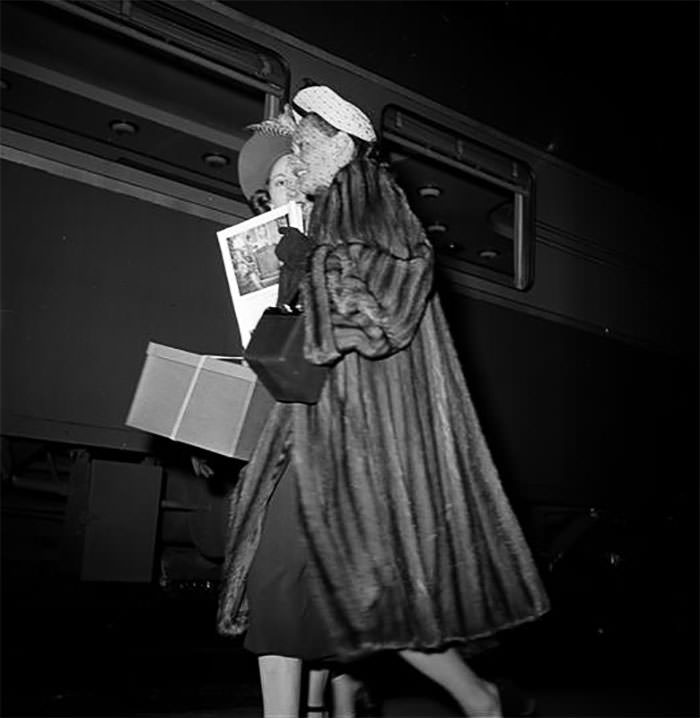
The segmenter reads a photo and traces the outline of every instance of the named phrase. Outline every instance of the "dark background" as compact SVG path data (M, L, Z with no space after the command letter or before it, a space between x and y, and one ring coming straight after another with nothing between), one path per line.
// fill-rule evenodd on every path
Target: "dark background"
M700 6L695 2L380 2L240 2L229 0L226 4L371 71L641 195L668 203L686 214L697 218L698 180L698 27Z

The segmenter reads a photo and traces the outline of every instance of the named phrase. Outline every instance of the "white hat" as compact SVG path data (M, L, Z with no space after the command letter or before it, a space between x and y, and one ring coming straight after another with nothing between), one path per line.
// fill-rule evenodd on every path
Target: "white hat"
M294 105L304 112L313 112L321 117L334 127L367 142L376 142L376 135L371 122L365 113L357 107L344 99L327 86L311 86L298 91L292 101Z

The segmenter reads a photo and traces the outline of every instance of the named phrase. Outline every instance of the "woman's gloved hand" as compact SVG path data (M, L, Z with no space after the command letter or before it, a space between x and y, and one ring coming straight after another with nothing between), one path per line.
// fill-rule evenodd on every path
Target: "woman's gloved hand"
M275 248L275 252L278 259L291 268L306 268L308 258L314 247L312 241L298 229L291 227L280 227L279 231L281 238Z

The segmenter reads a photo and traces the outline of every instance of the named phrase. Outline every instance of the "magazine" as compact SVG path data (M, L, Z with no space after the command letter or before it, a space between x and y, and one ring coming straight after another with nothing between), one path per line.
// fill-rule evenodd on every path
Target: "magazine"
M277 299L280 265L275 253L275 247L280 240L279 227L290 226L304 231L301 207L297 202L291 202L282 206L217 232L231 297L243 348L248 344L252 332L266 308L275 306Z

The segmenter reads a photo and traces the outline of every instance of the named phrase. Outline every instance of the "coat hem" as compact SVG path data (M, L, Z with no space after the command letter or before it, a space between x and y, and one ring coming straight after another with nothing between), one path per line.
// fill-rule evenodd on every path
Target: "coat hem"
M386 651L394 651L411 650L423 652L438 652L453 647L467 647L484 639L493 637L501 633L538 620L550 610L549 606L534 614L477 634L468 636L458 635L442 637L438 640L430 643L405 640L401 641L376 643L372 642L365 642L350 650L342 650L335 659L342 661L354 660L375 653Z
M458 635L443 637L436 641L430 643L405 640L392 642L364 642L349 650L343 650L330 658L344 662L384 651L394 651L411 650L423 652L438 652L455 646L467 647L481 640L493 637L501 633L535 621L550 611L550 607L548 606L527 617L515 620L492 629L468 636ZM243 628L239 630L219 630L219 634L225 637L236 637L245 633L247 629Z

